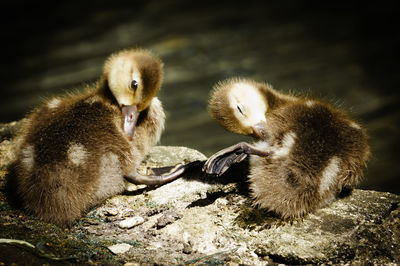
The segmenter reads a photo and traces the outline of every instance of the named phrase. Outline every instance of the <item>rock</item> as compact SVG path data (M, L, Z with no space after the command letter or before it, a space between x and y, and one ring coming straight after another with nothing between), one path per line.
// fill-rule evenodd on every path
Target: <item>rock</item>
M117 254L121 254L126 252L129 251L132 246L131 245L124 243L120 243L122 244L118 244L110 246L108 248L112 253Z
M213 186L209 184L194 180L179 179L179 180L174 181L148 193L149 198L154 202L158 204L178 204L190 203L201 198L208 190L212 189Z
M164 227L169 224L171 224L182 217L183 216L175 212L171 211L167 211L158 219L156 225L157 229L160 229Z
M188 148L183 147L167 146L157 146L152 148L147 157L146 162L146 166L155 167L172 166L178 164L185 164L193 161L200 160L206 160L207 158L206 156L198 151Z
M184 243L184 247L182 251L184 252L182 253L189 254L193 252L193 250L190 244L188 243Z
M140 266L140 264L138 263L132 262L128 262L123 265L125 266Z
M206 156L198 151L186 147L164 146L155 146L150 151L146 158L145 164L143 164L139 167L139 171L145 173L145 169L149 167L155 167L153 168L161 167L174 166L178 164L186 164L193 161L200 160L207 160ZM181 179L172 182L157 189L149 192L150 197L159 204L162 204L176 200L192 192L202 190L202 183L197 183L194 181L188 182ZM128 190L132 191L145 188L145 185L140 185L128 184ZM169 193L169 192L177 189L180 189L184 191L176 191L176 193ZM180 185L176 184L177 181ZM158 191L155 194L154 191ZM163 190L162 188L166 186Z
M355 189L351 195L313 213L300 220L284 221L267 211L254 208L248 194L245 175L233 170L224 177L212 179L202 176L198 167L177 180L159 187L151 188L144 187L112 197L89 211L85 216L68 229L61 229L53 225L41 222L11 206L4 195L4 190L0 190L0 238L25 240L35 246L46 242L46 252L62 257L75 259L74 264L119 264L129 262L144 264L230 264L263 265L270 263L290 264L388 264L400 261L400 196L389 193ZM195 160L204 160L206 156L196 151L182 147L161 147L153 148L141 168L170 166ZM0 143L0 183L3 187L16 142L12 134ZM0 263L10 264L24 261L19 254L26 251L17 246L12 248L0 243ZM35 264L54 264L51 259L44 261L38 259ZM112 250L115 243L123 243L119 251ZM119 223L119 227L115 222L123 217L131 217ZM104 247L109 247L113 254L104 252ZM9 128L7 132L13 132L13 128ZM12 250L13 256L9 255Z
M125 229L129 229L141 224L145 222L145 219L143 217L139 216L135 216L135 217L128 218L124 220L119 223L119 227Z
M82 221L85 225L97 225L101 223L97 220L90 218L82 218L81 222Z
M118 210L116 209L108 209L110 210L106 210L104 213L104 215L109 216L115 216L119 214Z

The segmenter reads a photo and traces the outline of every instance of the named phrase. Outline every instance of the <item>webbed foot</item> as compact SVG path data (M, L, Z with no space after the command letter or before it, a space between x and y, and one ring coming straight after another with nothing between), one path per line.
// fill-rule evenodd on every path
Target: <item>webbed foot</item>
M202 170L208 174L211 175L221 176L224 173L234 164L242 162L248 155L252 154L260 156L268 156L270 153L259 149L245 142L241 142L237 144L224 149L216 153L209 158L204 165Z
M181 176L187 171L201 162L199 161L195 161L184 165L180 164L173 166L169 167L153 168L148 169L147 175L140 174L135 171L124 177L129 182L138 185L138 184L153 185L161 185L173 181Z

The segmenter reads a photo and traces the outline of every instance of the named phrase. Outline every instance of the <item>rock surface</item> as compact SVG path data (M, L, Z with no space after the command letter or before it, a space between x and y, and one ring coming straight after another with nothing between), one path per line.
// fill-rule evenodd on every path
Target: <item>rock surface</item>
M112 253L117 254L121 254L126 252L129 251L129 250L132 246L128 244L124 243L120 243L122 244L118 244L110 246L108 248Z
M271 263L289 264L350 263L354 264L370 262L376 264L386 264L400 261L400 195L373 191L355 190L351 195L299 220L283 221L265 210L254 209L251 205L243 172L234 169L221 178L215 179L203 177L197 167L180 179L160 187L130 186L123 195L114 196L90 211L71 228L63 229L37 220L10 206L5 195L4 187L9 165L14 157L15 140L13 130L18 124L0 126L0 226L0 238L23 240L33 244L35 248L0 242L0 263L35 264L49 264L56 265L68 262L83 264L124 264L128 263L163 264L228 264L263 265ZM205 159L204 155L188 148L159 146L153 148L142 167L143 172L148 167L161 167ZM140 223L128 228L120 228L121 222L140 216ZM122 247L123 250L112 251L114 247Z
M133 227L141 224L145 221L143 217L139 216L133 216L135 217L131 217L124 220L119 223L119 227L123 229L128 229L133 228Z

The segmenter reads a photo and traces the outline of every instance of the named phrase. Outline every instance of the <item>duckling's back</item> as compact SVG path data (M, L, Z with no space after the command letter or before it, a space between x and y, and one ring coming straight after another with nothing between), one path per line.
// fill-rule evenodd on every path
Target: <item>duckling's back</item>
M362 170L369 155L369 149L365 131L357 124L348 118L346 114L318 101L297 101L271 113L267 116L267 120L271 126L267 148L273 152L269 158L251 157L252 168L250 176L252 192L257 204L280 213L284 217L299 217L322 206L337 195L343 188L351 188L359 182L362 176ZM265 141L257 144L261 147L267 145Z
M101 100L97 95L89 94L84 96L65 98L54 98L35 110L30 116L27 123L21 134L22 139L16 164L17 192L26 210L44 220L61 225L68 225L77 218L89 207L105 197L104 190L100 193L98 187L104 177L109 179L109 186L106 190L109 195L117 193L124 189L123 172L124 167L122 158L129 156L130 143L123 137L117 126L122 124L121 118L115 107Z

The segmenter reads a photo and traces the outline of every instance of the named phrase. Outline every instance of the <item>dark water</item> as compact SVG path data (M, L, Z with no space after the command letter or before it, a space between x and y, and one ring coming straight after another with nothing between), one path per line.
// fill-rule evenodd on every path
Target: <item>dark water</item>
M47 5L36 3L27 4L15 3L1 10L9 14L12 19L2 17L3 33L3 49L1 75L0 123L21 118L45 97L58 94L71 89L80 88L99 77L104 60L111 52L128 47L137 46L148 48L161 57L165 64L165 81L159 96L167 112L167 126L161 141L162 145L181 145L195 148L207 155L246 138L232 134L219 127L208 115L206 108L209 91L218 80L233 76L241 76L269 82L279 90L317 96L340 106L365 125L370 135L373 157L361 187L400 194L399 139L400 109L398 63L397 57L399 44L398 31L395 27L397 19L396 8L389 6L374 6L349 2L344 5L321 2L284 1L263 3L255 1L96 1L96 5L85 2L61 1Z

